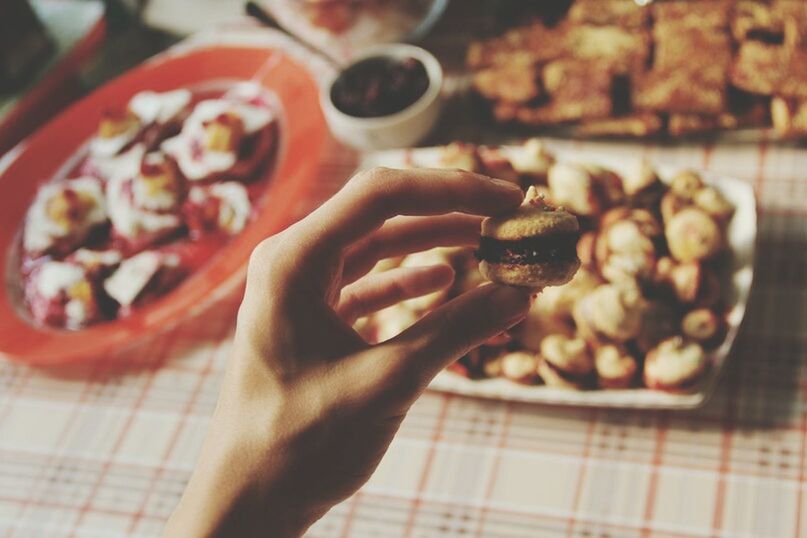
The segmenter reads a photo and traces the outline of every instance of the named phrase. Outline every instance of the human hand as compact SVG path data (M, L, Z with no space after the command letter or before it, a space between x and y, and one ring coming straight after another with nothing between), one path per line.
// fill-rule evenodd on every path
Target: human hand
M483 342L521 321L530 305L528 291L489 285L473 290L436 309L395 338L372 346L351 328L355 320L392 304L449 286L454 276L448 265L396 269L382 273L369 273L378 260L440 246L476 245L482 217L515 209L523 199L519 188L509 183L458 170L405 170L375 169L358 174L336 195L303 220L258 246L251 257L244 300L239 310L233 350L212 422L193 476L164 536L298 536L335 504L351 495L366 481L377 466L412 403L441 369Z

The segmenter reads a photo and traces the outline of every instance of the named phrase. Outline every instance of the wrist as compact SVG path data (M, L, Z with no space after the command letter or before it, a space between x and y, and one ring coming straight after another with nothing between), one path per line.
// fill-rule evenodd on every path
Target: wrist
M254 537L275 536L283 538L301 536L317 516L305 513L305 507L293 505L289 496L283 492L283 483L288 481L285 449L278 445L278 438L269 434L274 443L258 437L255 430L234 436L231 420L222 420L220 416L215 418L190 481L164 532L164 536L215 537Z
M183 536L192 537L228 538L232 537L247 538L261 538L268 536L283 538L295 538L303 535L310 524L306 519L298 517L272 504L261 492L253 489L245 489L233 498L217 497L214 493L221 490L214 485L205 486L205 491L213 492L213 498L206 498L191 490L182 499L170 519L164 531L164 537Z

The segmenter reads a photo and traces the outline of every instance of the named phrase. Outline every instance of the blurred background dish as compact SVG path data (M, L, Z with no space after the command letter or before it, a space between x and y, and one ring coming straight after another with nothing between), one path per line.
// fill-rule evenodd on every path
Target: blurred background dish
M742 181L711 174L699 174L666 166L656 166L607 151L561 149L532 140L521 146L478 147L468 144L375 153L366 157L361 167L458 167L536 187L549 200L577 214L584 232L577 248L583 266L571 283L541 291L527 319L498 341L487 343L447 368L429 385L434 389L467 396L558 405L605 407L682 409L702 406L713 392L722 370L727 366L752 291L757 237L756 199L752 188ZM359 330L373 342L391 338L433 308L483 282L471 249L437 249L391 262L416 265L450 263L457 274L454 285L440 296L429 295L430 302L410 301L384 309L361 323ZM648 358L681 333L700 355L699 369L670 386L656 384ZM552 349L566 349L579 344L585 371L570 374L557 366L563 354ZM625 375L618 366L619 358L594 357L609 347L634 363ZM709 251L700 250L712 229L718 237ZM673 212L664 211L664 198L681 200ZM582 319L583 306L596 313L593 320ZM553 360L551 371L541 370L541 361ZM516 376L509 369L511 361L518 364ZM674 370L678 357L664 367ZM561 339L559 345L550 345L550 339ZM692 224L690 215L704 222ZM596 201L576 206L578 200ZM690 330L708 325L708 331Z
M417 40L427 33L437 21L446 8L449 0L263 0L259 3L287 31L338 61L345 61L364 51L366 47L382 43Z
M271 179L271 160L283 143L279 122L280 112L274 94L253 83L219 84L211 82L161 92L141 90L124 105L109 103L102 115L96 133L40 188L27 212L21 235L17 284L25 290L25 304L35 323L74 330L129 316L147 304L160 298L205 265L255 217L256 209L267 204L264 196Z
M418 40L428 33L437 22L447 7L449 0L259 0L252 2L241 0L151 0L144 3L143 18L149 25L182 35L186 35L227 19L232 19L243 12L245 3L253 4L253 9L263 10L268 18L292 35L335 60L342 62L361 52L365 47L383 43Z
M201 312L214 301L235 292L243 281L246 263L254 246L269 234L282 229L293 220L294 204L287 203L314 188L317 168L326 150L327 128L318 103L319 86L314 78L291 56L281 50L270 48L214 47L148 63L105 86L74 105L34 135L0 175L0 187L7 195L2 198L0 214L0 265L5 272L4 285L0 290L0 354L16 360L42 365L93 359L120 348L133 345ZM265 194L256 207L255 217L244 230L202 265L174 291L120 319L73 332L55 330L31 324L22 307L22 293L13 274L19 263L17 249L20 225L38 187L76 167L78 149L92 136L105 112L112 108L125 106L132 96L145 90L162 91L209 86L217 81L248 82L271 94L279 115L281 141Z
M795 138L807 136L806 106L807 100L807 52L804 35L807 27L807 2L780 0L769 2L669 1L646 4L613 0L574 0L561 16L551 19L525 5L521 9L524 19L491 38L472 41L465 60L473 75L473 85L495 121L529 128L533 132L568 126L574 135L588 137L681 137L727 130L772 127L776 137Z

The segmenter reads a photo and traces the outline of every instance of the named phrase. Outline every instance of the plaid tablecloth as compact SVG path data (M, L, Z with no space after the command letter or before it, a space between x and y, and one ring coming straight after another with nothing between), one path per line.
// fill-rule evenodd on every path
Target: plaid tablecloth
M693 413L586 410L481 401L428 392L415 404L377 472L359 493L334 509L310 530L310 537L574 537L807 536L805 481L807 374L807 230L807 149L763 144L722 146L700 145L664 146L562 142L583 153L593 146L634 158L642 155L661 163L707 169L752 182L760 199L760 230L755 288L742 334L718 391L706 407ZM215 402L229 351L235 302L231 302L135 350L93 364L42 371L0 361L0 538L157 536L180 496L192 470ZM335 160L324 168L321 197L333 191L344 178L344 163ZM319 201L302 200L301 215Z

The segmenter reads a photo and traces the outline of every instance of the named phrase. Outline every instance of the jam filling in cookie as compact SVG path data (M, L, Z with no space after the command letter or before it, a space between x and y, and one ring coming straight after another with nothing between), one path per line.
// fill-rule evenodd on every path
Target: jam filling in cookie
M538 236L512 241L500 240L490 237L481 237L480 246L476 253L478 260L492 263L513 264L528 264L558 261L572 261L577 258L576 245L580 234L576 232L554 234L546 236Z

